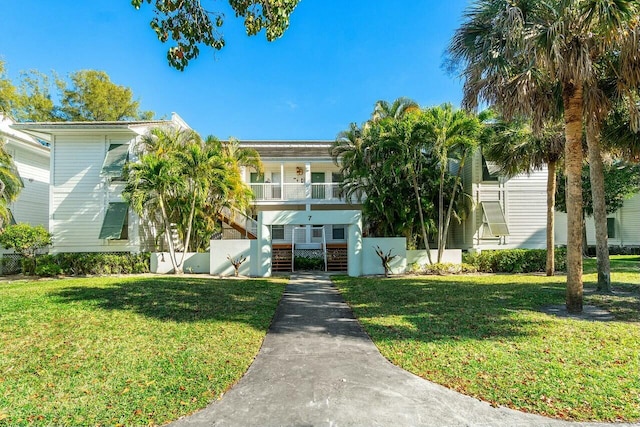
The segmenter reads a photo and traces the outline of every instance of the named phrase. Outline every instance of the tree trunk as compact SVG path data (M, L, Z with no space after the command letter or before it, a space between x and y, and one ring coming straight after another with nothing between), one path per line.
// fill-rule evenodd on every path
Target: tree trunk
M567 279L566 302L567 311L571 313L581 313L583 308L583 283L582 279L583 269L582 246L582 192L581 173L583 157L582 148L582 134L583 100L582 86L573 82L564 82L563 93L566 143L565 148L565 173L567 177L566 195L567 215Z
M428 241L428 238L425 227L420 194L417 181L417 177L415 175L415 171L412 171L412 180L415 194L418 206L418 210L421 228L423 240L424 240L425 247L429 264L433 263L431 258L430 249Z
M443 166L441 166L440 181L439 185L438 212L438 235L437 240L438 244L437 251L437 262L440 263L442 255L443 247L444 221L444 186L445 170Z
M556 171L557 161L552 161L548 163L547 190L547 216L546 239L546 247L547 251L546 258L546 276L552 276L555 274L555 245L554 240L555 218L555 203L556 181Z
M453 206L457 191L458 186L460 182L462 171L463 170L467 154L466 151L461 158L460 162L454 183L451 198L445 219L444 232L444 238L438 253L438 262L441 262L442 253L446 247L446 239L448 235L449 228L451 216L453 211Z
M178 264L176 259L175 248L172 237L171 229L169 221L164 204L163 200L160 198L159 202L165 230L165 235L166 233L169 249L169 257L171 261L174 270L174 274L182 274L183 272Z
M611 293L610 268L608 241L607 218L605 195L603 164L600 147L600 130L587 126L587 133L588 155L589 164L592 198L595 227L597 266L597 274L598 278L597 287L597 291Z

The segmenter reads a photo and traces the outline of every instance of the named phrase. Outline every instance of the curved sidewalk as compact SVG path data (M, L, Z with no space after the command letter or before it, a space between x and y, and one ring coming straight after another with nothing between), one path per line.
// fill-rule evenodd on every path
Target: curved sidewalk
M495 408L486 403L460 394L420 378L393 365L383 358L373 343L355 319L350 309L330 281L329 276L321 274L294 274L278 307L273 323L255 360L245 375L223 398L191 416L176 421L170 425L179 427L196 426L601 426L604 424L564 422L502 408Z

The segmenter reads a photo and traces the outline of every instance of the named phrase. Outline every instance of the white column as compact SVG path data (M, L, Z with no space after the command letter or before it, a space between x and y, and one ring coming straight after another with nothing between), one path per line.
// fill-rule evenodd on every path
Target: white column
M271 277L271 260L272 252L270 230L269 226L263 224L263 212L259 212L258 217L256 258L258 265L258 276L263 277Z
M280 167L280 176L281 196L281 200L285 200L285 183L284 166L284 162L281 162Z
M348 225L347 229L348 237L347 235L348 249L348 275L352 277L358 277L362 275L362 225L361 218L358 218L357 222Z
M305 182L305 197L308 199L312 198L311 197L311 164L307 162L306 164L305 162L305 176L304 174Z

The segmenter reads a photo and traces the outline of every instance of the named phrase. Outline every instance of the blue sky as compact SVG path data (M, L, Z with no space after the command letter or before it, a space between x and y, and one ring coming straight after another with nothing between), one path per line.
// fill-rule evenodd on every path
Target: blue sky
M425 107L449 101L458 107L462 96L460 80L445 73L442 68L443 54L469 0L432 1L425 0L301 0L291 17L291 24L283 38L269 44L262 35L247 37L241 22L229 12L223 29L228 45L219 52L207 49L183 73L169 68L164 55L168 46L158 42L148 24L153 11L149 5L137 12L127 0L21 0L3 2L0 18L0 57L5 61L9 76L16 82L20 70L36 69L45 72L53 70L63 76L81 69L105 70L114 82L131 88L142 109L154 111L161 118L177 111L199 134L244 139L332 139L351 122L360 123L367 119L378 99L392 100L406 95ZM227 1L203 0L208 7L228 11Z

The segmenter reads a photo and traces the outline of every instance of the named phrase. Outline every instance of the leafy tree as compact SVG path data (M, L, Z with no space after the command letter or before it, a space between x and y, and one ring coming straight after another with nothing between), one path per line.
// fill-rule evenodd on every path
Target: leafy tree
M153 118L154 112L140 110L138 101L134 100L131 89L114 83L104 71L84 70L71 73L68 83L53 72L51 76L36 70L24 71L20 73L20 80L17 88L8 78L4 72L4 63L0 62L0 112L11 114L18 121L109 121L132 120L148 120ZM52 91L56 91L61 104L55 104Z
M174 45L170 47L167 53L167 58L171 66L182 71L188 65L189 61L198 57L202 45L218 50L222 49L226 42L221 31L225 18L223 13L207 10L200 0L165 1L155 0L132 0L131 4L138 10L145 2L153 5L156 15L149 23L160 41L165 43L172 39ZM289 17L300 0L228 0L236 16L244 19L244 24L248 35L255 35L265 29L267 41L272 41L282 36L289 25Z
M36 70L20 72L21 78L18 90L18 101L13 109L13 114L17 121L60 121L59 107L54 104L51 94L52 79L47 75ZM53 81L58 85L61 83L57 75L53 73Z
M547 254L546 263L546 275L551 276L555 274L555 247L554 243L556 178L557 163L561 160L564 148L564 131L561 122L557 121L544 124L541 132L535 133L530 121L518 117L508 122L502 117L498 116L485 127L482 137L482 145L483 153L487 160L494 162L499 166L501 175L510 178L523 173L530 173L547 165L547 212L546 245Z
M8 249L13 250L26 258L28 263L23 265L23 273L28 274L33 274L37 266L36 263L37 252L41 249L51 244L51 235L42 225L34 226L24 223L8 226L0 235L0 245Z
M614 161L604 164L604 189L606 209L607 214L613 213L620 209L623 205L625 200L640 192L640 165L619 161ZM583 217L591 217L594 213L594 205L591 188L593 182L590 178L589 165L585 164L582 169L582 178L581 183L583 191ZM558 171L558 186L556 195L557 201L557 209L563 212L567 211L567 203L565 195L566 185L566 178L562 171Z
M12 110L17 101L17 92L16 88L12 82L6 74L5 65L4 61L0 60L0 113L5 113L3 114L11 113Z
M153 115L152 111L139 111L139 101L133 101L132 89L112 83L106 72L93 70L82 70L70 74L71 85L67 86L63 81L57 81L61 94L60 114L64 120L77 121L119 121L124 120L151 119Z
M6 151L4 148L5 142L0 138L0 231L9 223L11 216L9 209L9 204L16 200L23 186L22 180L21 180L16 167L11 156Z
M604 125L602 137L607 150L612 153L617 157L625 159L631 162L640 162L640 132L632 130L630 115L627 108L614 108L607 118Z
M464 23L456 32L449 49L454 63L461 64L465 81L465 106L472 108L481 100L497 106L502 113L531 117L539 124L549 116L547 107L556 92L541 90L540 80L559 85L562 96L562 107L565 124L565 168L567 179L568 232L567 253L567 285L566 304L569 312L582 312L582 204L581 184L583 120L597 114L596 109L603 107L603 98L597 91L598 63L612 52L616 52L620 65L617 69L621 76L618 80L618 90L623 93L638 87L640 76L637 72L639 39L628 35L637 33L640 24L637 19L640 6L636 0L570 0L555 2L520 0L478 0L466 13ZM542 80L531 76L545 76Z

